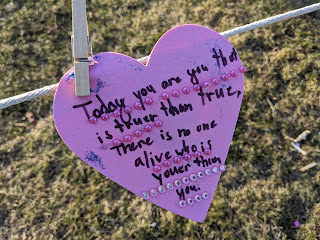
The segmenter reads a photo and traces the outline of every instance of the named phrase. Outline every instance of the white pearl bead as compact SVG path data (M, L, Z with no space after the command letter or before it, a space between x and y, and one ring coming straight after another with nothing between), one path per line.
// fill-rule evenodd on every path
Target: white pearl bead
M205 191L202 195L202 196L204 199L208 199L209 198L209 194L206 192Z
M143 191L142 196L144 199L148 199L149 197L149 193L145 192L144 193Z
M219 167L221 171L224 171L222 172L226 171L226 165L222 164L223 165L219 165L221 166Z
M179 206L181 207L185 207L186 205L186 201L182 200L180 201L179 202Z
M165 187L162 185L161 184L158 188L158 190L160 193L164 193L165 191Z
M217 173L219 172L219 168L217 167L213 167L212 170L212 172Z
M204 177L204 173L202 172L198 172L197 175L199 178L203 178Z
M152 196L156 196L157 195L157 191L155 189L151 189L150 192L151 197Z
M211 170L210 169L206 169L205 172L205 174L209 176L210 174L211 176Z
M189 182L189 181L188 177L183 177L182 180L183 183L188 184Z
M181 181L179 180L175 180L174 185L178 187L182 186L181 185Z
M201 196L199 195L197 195L194 197L195 201L200 202L201 200Z
M166 187L167 187L168 190L172 190L173 188L173 184L171 183L167 183Z
M189 198L188 197L187 202L189 205L193 205L194 203L194 199L193 198Z
M195 174L191 174L190 177L190 178L192 181L196 181L197 179L196 175Z

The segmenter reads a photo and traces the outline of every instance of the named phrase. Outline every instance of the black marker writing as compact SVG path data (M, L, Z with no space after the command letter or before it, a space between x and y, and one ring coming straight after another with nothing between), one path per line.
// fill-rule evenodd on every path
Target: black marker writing
M169 132L166 132L166 137L164 136L163 131L164 130L160 130L160 135L163 141L164 140L168 141L172 140L172 137Z
M173 77L169 79L170 80L164 81L162 82L161 85L163 89L165 89L173 85L173 81L177 82L175 83L180 83L182 81L179 77L173 78Z
M86 106L92 103L91 99L90 101L87 102L79 105L74 105L73 108L76 108L74 109L82 107L89 121L90 117L90 116L86 108Z
M198 192L197 191L201 189L199 188L198 190L195 185L191 185L193 186L186 186L184 191L184 188L181 188L179 191L177 188L176 192L179 197L179 200L185 200L185 193L188 194L192 191L194 192Z
M161 174L158 174L152 173L152 176L159 181L159 185L163 185L163 176L166 178L168 178L172 176L187 172L189 171L189 167L191 167L191 166L188 162L188 164L177 167L178 166L171 167L165 171L163 175Z
M197 74L200 74L202 69L202 71L208 71L208 68L206 66L202 65L201 64L201 69L199 66L195 69L191 69L191 73L189 69L187 70L187 74L191 77L190 80L193 85L198 84L199 84L199 80L197 76Z
M189 111L193 111L193 107L190 103L188 104L179 104L179 106L177 107L172 104L170 99L167 99L167 102L169 106L168 108L163 102L160 102L161 105L160 110L163 110L166 116L169 116L169 114L173 116L179 115L181 113Z
M147 137L146 140L139 140L137 144L134 142L128 144L122 143L118 146L114 146L109 149L112 150L117 150L118 155L121 156L123 152L123 154L127 154L128 152L132 152L137 150L139 148L141 149L144 145L148 146L152 145L154 141L149 137Z
M150 85L145 88L141 88L143 89L136 91L138 92L132 92L135 97L139 100L142 106L142 109L145 110L146 110L144 105L144 101L143 101L142 97L144 97L148 95L148 93L152 93L150 92L156 93L156 90L152 87L154 86Z

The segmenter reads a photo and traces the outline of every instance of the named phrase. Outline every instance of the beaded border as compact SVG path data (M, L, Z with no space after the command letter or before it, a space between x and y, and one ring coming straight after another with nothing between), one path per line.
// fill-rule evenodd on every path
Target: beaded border
M199 178L200 179L204 178L206 176L210 176L212 173L217 174L220 172L223 172L227 170L227 168L225 164L221 164L219 167L215 166L211 169L208 168L203 171L196 172L198 173L196 174L191 174L188 176L182 177L180 181L180 179L176 179L173 183L169 182L165 185L167 186L161 185L157 187L157 191L154 187L150 191L146 191L141 194L142 197L146 200L150 198L150 196L154 197L158 195L158 193L162 194L166 192L166 189L170 191L171 190L176 186L177 187L181 187L182 183L187 184L191 181L194 182Z

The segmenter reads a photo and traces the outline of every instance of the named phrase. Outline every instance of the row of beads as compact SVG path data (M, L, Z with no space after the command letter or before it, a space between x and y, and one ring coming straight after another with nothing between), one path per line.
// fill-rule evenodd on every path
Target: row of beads
M203 87L208 88L211 84L216 86L219 82L218 78L214 78L210 81L206 81L203 83ZM148 97L144 99L144 101L146 105L150 105L153 103L153 99L150 97ZM120 110L117 109L112 113L113 117L118 118L121 114ZM134 109L138 110L142 109L142 105L139 101L134 104ZM169 93L166 92L162 93L161 98L165 100L169 99L170 97ZM177 90L173 90L171 94L172 94L173 97L179 97L181 91ZM186 94L190 93L191 89L189 87L184 87L182 90L182 94ZM103 113L101 116L101 120L105 121L109 119L109 115L107 113ZM221 75L221 79L226 82L229 78L229 74L225 73ZM124 113L128 114L132 112L132 107L128 106L124 108ZM94 116L92 116L88 119L90 123L94 124L97 122L97 118ZM238 75L238 71L234 70L230 71L230 77L235 77ZM246 72L247 68L245 66L241 66L238 70L242 73ZM193 90L198 91L199 91L201 87L198 83L193 86Z
M209 194L206 192L204 192L200 195L195 195L195 197L193 198L188 198L186 201L184 200L179 201L179 206L185 208L187 204L191 206L192 205L196 202L199 202L203 199L201 198L206 199L210 198L209 197Z
M182 158L186 161L190 161L192 157L192 155L188 153L185 153ZM172 161L177 164L181 162L181 157L179 156L175 156ZM153 171L155 172L159 172L161 171L161 167L160 165L156 165L153 167ZM170 167L171 163L171 161L167 159L167 160L164 161L163 164L164 167ZM193 155L195 158L199 158L201 156L201 152L197 151L193 153ZM211 150L208 148L207 147L204 151L205 156L206 155L210 155L211 154Z
M153 128L151 124L147 124L146 126L145 124L144 131L146 132L150 132L152 129ZM113 145L116 146L120 146L122 142L120 139L114 139L113 141ZM126 135L123 140L123 142L131 142L132 138L132 136L130 135ZM156 120L154 123L154 126L159 127L161 127L163 124L164 123L160 120ZM142 135L142 131L141 130L137 130L134 132L134 136L136 137L140 137Z
M157 196L157 193L165 193L166 189L171 190L175 187L173 186L180 187L182 186L182 183L187 184L189 183L189 179L190 180L194 182L199 178L201 179L205 177L205 175L209 176L213 173L217 174L217 173L226 171L226 165L223 164L218 167L216 167L216 166L211 169L207 168L204 172L200 171L196 174L190 174L190 176L188 177L183 177L180 181L179 179L175 180L173 184L169 182L169 183L166 184L166 188L164 185L160 185L157 190L155 189L151 189L149 193L148 192L144 192L143 191L142 196L144 199L148 199L150 196L150 195L154 197Z
M120 117L121 113L119 109L117 109L112 112L112 116L116 118ZM144 101L146 105L151 105L153 103L153 99L150 97L146 97ZM142 104L140 102L136 102L134 105L134 107L137 111L138 110L142 109ZM110 117L107 113L103 113L101 116L101 118L103 121L107 121ZM124 109L124 113L128 114L132 112L132 108L130 106L126 106ZM95 124L97 122L97 118L95 116L91 116L89 119L89 122L93 124Z
M234 70L232 70L228 75L227 73L225 73L221 75L221 79L226 82L229 78L229 74L232 77L236 77L238 75L238 71ZM210 87L211 83L212 85L216 85L220 82L219 81L217 78L213 78L213 79L209 81L205 81L202 86L206 88ZM161 96L162 99L166 100L170 98L170 94L168 92L164 92ZM184 87L182 90L183 95L184 94L186 94L190 93L191 89L189 87ZM174 97L179 97L180 93L180 91L176 89L177 90L173 90L171 94ZM195 91L199 91L201 87L200 84L196 84L193 86L193 90ZM245 66L241 66L238 70L242 73L246 72L247 68Z

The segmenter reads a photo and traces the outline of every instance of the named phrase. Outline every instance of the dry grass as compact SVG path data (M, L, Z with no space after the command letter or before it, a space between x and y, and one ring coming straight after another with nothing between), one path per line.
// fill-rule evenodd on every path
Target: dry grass
M0 239L231 239L320 239L320 174L319 170L320 142L320 77L320 35L319 31L320 13L316 12L304 16L230 38L249 70L246 76L246 89L238 123L227 160L230 169L222 178L205 222L201 224L182 218L144 201L93 170L75 156L64 144L55 130L52 117L52 96L48 96L5 109L0 112ZM159 1L135 0L88 1L88 18L95 52L108 51L120 52L136 58L149 54L154 44L161 35L169 29L182 23L195 23L210 27L220 32L240 25L307 5L318 1L278 0L234 1L166 0ZM70 51L71 15L70 1L59 0L23 1L2 0L0 4L0 99L57 82L62 75L72 64ZM305 157L291 149L290 140L307 129L312 133L302 147L309 153ZM314 161L319 165L305 172L298 170L303 166ZM273 115L266 100L267 96L276 106L278 113ZM292 223L300 220L301 226L296 229ZM150 227L153 222L157 223L157 227Z

